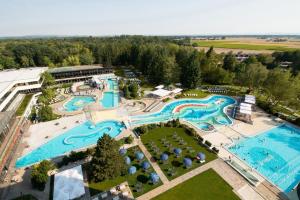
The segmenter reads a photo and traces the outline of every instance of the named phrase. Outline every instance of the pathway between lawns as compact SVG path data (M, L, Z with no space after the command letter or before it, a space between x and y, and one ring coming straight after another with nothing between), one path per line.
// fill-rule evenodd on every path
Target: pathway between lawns
M141 141L142 140L136 140L138 141L138 145L146 157L150 162L152 166L156 172L159 176L161 180L163 183L164 184L168 184L170 182L162 171L159 166L155 161L154 163L151 155L148 151L144 145Z
M142 195L135 199L138 200L146 200L151 199L168 190L185 181L207 170L213 167L213 166L217 161L218 159L215 160L210 162L187 173L183 175L165 183L163 180L163 185L156 188L143 195ZM164 176L166 179L165 175Z

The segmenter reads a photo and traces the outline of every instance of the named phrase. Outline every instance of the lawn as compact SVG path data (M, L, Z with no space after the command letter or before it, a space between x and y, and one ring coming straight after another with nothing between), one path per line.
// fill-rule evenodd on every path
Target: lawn
M208 96L210 94L205 92L204 92L200 90L194 89L190 89L192 90L188 90L184 91L180 97L183 98L187 98L185 97L192 98L204 98ZM196 94L196 96L187 96L190 94Z
M148 150L157 161L160 167L169 180L171 180L201 165L196 159L196 153L203 152L206 156L206 162L216 159L216 154L209 152L206 148L199 145L197 141L191 136L187 134L183 128L175 128L163 127L161 128L156 128L146 133L141 136L142 141L145 145ZM183 164L183 160L185 157L189 158L193 161L191 167L185 168ZM163 152L169 155L169 159L163 163L160 160L160 156ZM173 148L180 148L182 151L181 155L178 158L173 152ZM177 138L173 137L176 132ZM164 143L165 140L170 145L166 145L166 142ZM157 152L156 146L159 150ZM152 147L155 146L155 148Z
M231 186L222 179L212 168L180 184L153 199L154 200L186 200L184 199L193 200L221 200L219 199L226 200L239 200L238 196L233 192Z
M16 112L16 115L19 116L23 115L24 112L27 106L33 95L34 94L27 94L24 98L22 102L19 106Z
M138 162L138 161L139 160L135 159L134 153L137 151L141 151L137 146L129 149L128 150L126 155L130 157L132 162L131 161L131 165L135 166L137 168L137 172L133 175L126 174L128 175L118 177L114 179L95 183L96 182L89 182L89 188L91 195L93 195L109 190L113 187L118 185L126 181L127 181L135 198L161 185L162 183L160 182L156 184L154 184L150 183L149 178L150 173L154 172L154 170L151 166L145 173L143 170L141 166L140 166L143 161L147 161L150 163L145 157L142 161ZM138 182L142 183L142 187L141 191L136 191L135 187L137 182Z
M279 44L268 44L270 45L264 44L249 44L236 41L227 41L229 40L223 41L205 41L193 40L192 43L196 43L199 47L210 47L212 46L216 48L223 48L236 49L255 50L269 50L280 51L297 50L297 48L293 48Z

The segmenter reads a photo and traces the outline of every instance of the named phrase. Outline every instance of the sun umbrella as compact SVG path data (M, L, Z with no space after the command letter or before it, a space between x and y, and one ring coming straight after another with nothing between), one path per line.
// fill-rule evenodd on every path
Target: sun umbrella
M127 152L127 150L123 148L119 150L120 155L124 156Z
M140 152L137 152L135 153L136 159L141 160L144 158L144 154Z
M131 175L136 173L136 167L135 166L131 166L128 170L128 173L131 174Z
M168 155L166 153L162 153L164 154L161 154L160 158L163 162L164 161L168 160Z
M150 179L153 184L157 183L158 181L159 183L160 178L156 173L152 172L150 175Z
M181 154L182 150L180 148L176 148L175 147L174 152L177 156Z
M190 167L192 164L192 160L189 158L184 158L183 161L183 165L184 163L185 167Z
M131 160L127 155L125 158L125 162L128 166L129 164L130 166Z
M150 168L150 166L149 162L145 161L142 163L142 167L145 171L146 170L149 168Z
M197 154L198 159L201 161L205 160L206 157L204 153L200 152Z

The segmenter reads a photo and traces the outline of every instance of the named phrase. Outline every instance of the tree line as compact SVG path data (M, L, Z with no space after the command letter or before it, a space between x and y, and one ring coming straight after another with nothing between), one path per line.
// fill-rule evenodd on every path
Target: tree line
M264 90L270 101L275 104L280 101L284 101L289 100L288 104L297 104L299 99L299 90L300 50L284 52L276 52L271 55L263 54L252 56L242 62L237 61L236 57L232 53L224 54L217 54L211 47L207 52L195 50L187 40L181 41L166 37L121 36L120 37L94 38L95 37L75 38L67 38L20 40L12 40L0 42L0 69L18 68L22 67L43 66L53 67L78 65L101 64L105 66L111 66L132 65L140 71L148 82L155 84L168 84L180 82L184 88L195 88L204 83L207 84L238 85L248 87L250 91L254 88ZM289 69L280 69L279 64L283 61L288 61L293 63Z

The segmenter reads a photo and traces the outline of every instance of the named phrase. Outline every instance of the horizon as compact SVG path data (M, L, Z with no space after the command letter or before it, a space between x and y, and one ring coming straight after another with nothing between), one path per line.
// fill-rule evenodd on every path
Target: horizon
M124 2L119 0L111 1L104 0L102 1L91 0L87 1L73 0L65 0L61 1L55 0L45 0L41 2L37 0L30 0L26 1L16 0L7 1L0 2L0 37L61 36L71 36L75 37L86 36L96 36L100 37L126 35L166 36L203 35L300 35L300 28L297 24L300 14L297 10L300 6L299 0L291 0L287 3L279 0L255 0L251 1L225 0L215 0L207 2L203 0L198 1L194 0L190 0L188 3L177 0L167 0L163 2L156 0L150 2L146 1L131 0Z

